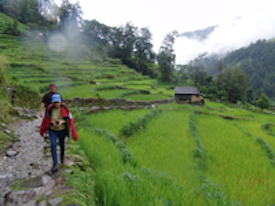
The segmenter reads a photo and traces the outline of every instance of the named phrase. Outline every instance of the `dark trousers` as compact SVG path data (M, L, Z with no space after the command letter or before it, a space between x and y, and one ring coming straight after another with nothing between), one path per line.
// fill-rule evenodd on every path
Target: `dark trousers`
M54 163L58 163L58 161L56 149L57 143L57 139L59 139L59 143L61 151L60 156L62 162L64 160L65 148L65 138L67 133L66 128L64 130L60 131L56 131L49 129L49 134L51 145L51 152L53 160Z

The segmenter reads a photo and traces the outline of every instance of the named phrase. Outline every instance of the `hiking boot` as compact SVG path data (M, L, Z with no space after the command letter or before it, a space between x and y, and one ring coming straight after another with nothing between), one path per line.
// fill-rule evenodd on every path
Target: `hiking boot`
M54 163L52 168L51 171L53 173L55 173L58 169L58 163Z

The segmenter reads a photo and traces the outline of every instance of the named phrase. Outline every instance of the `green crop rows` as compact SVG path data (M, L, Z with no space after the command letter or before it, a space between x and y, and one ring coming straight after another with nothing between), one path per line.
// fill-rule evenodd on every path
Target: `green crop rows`
M274 151L275 145L274 137L260 127L268 121L274 124L275 118L271 115L255 113L206 101L206 106L198 109L209 113L203 114L195 114L191 105L178 105L173 103L159 107L160 110L148 109L127 112L119 110L114 110L87 116L85 128L94 128L89 130L80 130L80 145L93 163L96 171L95 184L95 192L105 205L249 205L268 205L274 203L275 181ZM226 120L218 116L219 113L239 117L253 117L253 120Z

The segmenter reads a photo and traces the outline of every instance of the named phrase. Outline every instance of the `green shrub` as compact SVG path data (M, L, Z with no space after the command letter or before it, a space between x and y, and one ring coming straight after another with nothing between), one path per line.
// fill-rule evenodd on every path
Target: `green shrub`
M91 89L90 91L93 91L91 92L106 90L117 89L118 87L114 85L107 85L103 86L97 87Z
M1 99L0 102L0 122L10 123L13 122L13 118L11 117L18 115L18 111L12 107L12 106L7 99L6 97L5 99Z
M190 131L195 139L197 146L194 152L194 159L198 159L199 160L198 165L199 169L201 170L205 169L205 149L196 131L196 125L195 121L196 113L194 112L192 112L190 116L189 123L189 125Z
M15 86L16 93L15 94L15 105L19 106L20 107L25 107L33 109L37 109L41 102L41 97L38 91L32 87L20 84Z
M130 91L129 91L119 94L119 98L121 98L122 100L123 97L135 94L139 94L141 92L137 90L132 90Z
M275 136L275 133L273 132L272 131L272 127L271 129L272 125L271 123L266 123L261 126L261 127L266 133L270 135Z
M119 131L119 135L122 136L128 137L134 134L134 133L144 129L148 120L152 119L155 116L160 113L160 110L153 110L147 113L142 117L138 117L138 120L136 121L132 121L129 123L124 125L122 129Z
M257 99L256 105L260 108L262 109L260 110L267 109L269 108L271 104L269 99L263 92L258 100Z
M266 150L268 157L269 158L271 163L275 166L275 157L274 152L267 142L263 139L259 137L259 138L256 139L257 142L262 145L262 147Z

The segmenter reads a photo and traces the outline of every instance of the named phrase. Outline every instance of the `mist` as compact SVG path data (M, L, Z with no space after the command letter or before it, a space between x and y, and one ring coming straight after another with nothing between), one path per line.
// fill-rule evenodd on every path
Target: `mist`
M186 37L177 37L174 47L176 55L176 64L188 64L192 60L202 53L207 52L209 55L214 53L222 56L231 51L244 47L248 46L252 43L258 40L263 39L270 39L275 37L275 16L271 14L265 14L259 15L249 15L241 17L236 17L232 18L220 23L218 27L209 35L207 39L201 41L190 39Z

